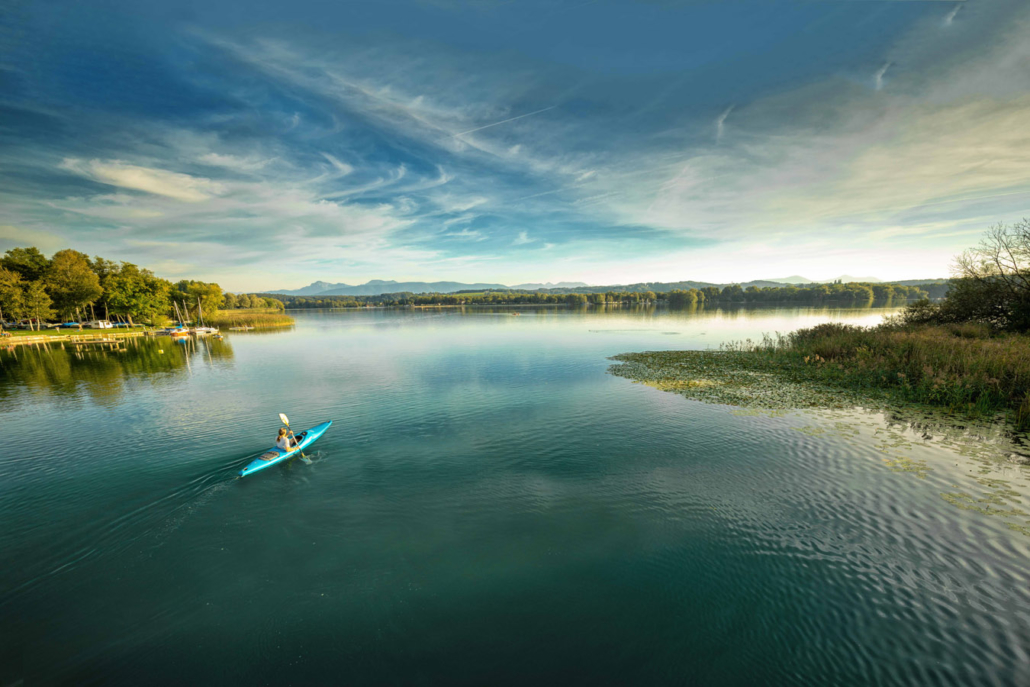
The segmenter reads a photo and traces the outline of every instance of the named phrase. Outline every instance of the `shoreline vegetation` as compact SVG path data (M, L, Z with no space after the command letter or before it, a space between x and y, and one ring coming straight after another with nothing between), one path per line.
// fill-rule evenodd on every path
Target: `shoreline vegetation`
M213 316L205 316L205 324L223 329L245 326L256 330L289 327L295 324L295 319L274 309L220 311ZM137 334L155 330L174 323L171 319L154 326L145 326L119 327L111 329L93 329L84 327L54 328L46 328L39 330L25 329L5 330L13 339L48 337L57 339L71 337L80 337L84 335L100 335L116 337L128 334Z
M1011 225L991 227L978 247L968 250L956 260L956 274L944 299L936 304L924 299L908 305L903 314L869 328L830 322L784 335L722 345L718 351L678 351L627 353L612 357L621 364L610 366L610 373L704 402L778 410L821 407L831 408L882 402L932 406L973 418L1007 417L1017 432L1030 432L1030 220Z
M257 329L263 329L289 327L295 324L294 318L275 308L260 308L254 309L220 310L212 316L205 315L205 319L208 324L223 329L230 329L237 326L245 326Z
M861 282L771 286L742 288L739 284L680 289L676 284L648 284L649 288L623 287L595 287L551 289L524 291L506 289L469 292L416 294L408 292L391 293L368 296L336 295L300 296L263 293L257 296L282 300L286 309L331 309L381 307L514 306L544 305L576 307L617 304L642 305L664 304L675 307L778 304L815 305L830 304L860 306L942 297L947 289L947 284L941 281L915 285L892 283L865 283Z
M293 319L283 313L285 307L281 300L256 295L224 292L218 284L186 279L173 283L129 262L117 262L67 249L58 251L48 258L35 247L9 249L0 259L0 329L30 330L38 335L53 333L46 323L118 322L134 328L141 324L151 327L165 327L168 323L186 325L196 324L266 328L293 325Z
M611 358L621 364L611 366L610 373L703 402L772 410L830 408L887 403L927 405L981 420L1006 415L1018 432L1030 431L1030 336L1018 334L991 335L987 329L973 325L911 326L893 323L869 328L830 323L755 342L749 340L723 346L720 350L625 353Z

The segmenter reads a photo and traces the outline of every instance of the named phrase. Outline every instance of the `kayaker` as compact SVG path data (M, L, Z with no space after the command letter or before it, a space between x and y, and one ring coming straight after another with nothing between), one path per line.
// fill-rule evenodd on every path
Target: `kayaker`
M298 443L292 431L288 431L287 428L280 428L276 442L276 447L287 452L293 449Z

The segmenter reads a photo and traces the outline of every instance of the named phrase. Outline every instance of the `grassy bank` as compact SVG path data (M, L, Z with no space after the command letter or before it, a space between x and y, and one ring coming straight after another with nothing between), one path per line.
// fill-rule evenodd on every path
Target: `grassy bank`
M980 417L1010 411L1019 430L1030 430L1030 336L1013 334L992 336L985 328L975 325L903 327L889 324L871 329L831 323L758 342L747 341L726 346L721 351L624 354L615 358L624 364L611 368L613 373L702 400L746 406L787 407L833 406L854 402L859 397L872 397L931 405Z
M291 326L295 323L293 318L279 311L271 309L236 309L232 310L220 310L214 315L204 317L208 325L226 329L235 326L247 326L259 329Z

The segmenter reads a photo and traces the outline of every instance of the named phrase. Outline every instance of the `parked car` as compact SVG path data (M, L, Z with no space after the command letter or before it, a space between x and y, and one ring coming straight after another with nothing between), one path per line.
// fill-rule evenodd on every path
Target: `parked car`
M113 328L112 322L105 320L96 320L88 322L83 325L87 328L96 329L108 329Z
M58 325L62 328L79 328L81 327L80 323L76 322L65 322Z
M112 324L113 328L129 328L130 326L128 323L124 322L117 322Z

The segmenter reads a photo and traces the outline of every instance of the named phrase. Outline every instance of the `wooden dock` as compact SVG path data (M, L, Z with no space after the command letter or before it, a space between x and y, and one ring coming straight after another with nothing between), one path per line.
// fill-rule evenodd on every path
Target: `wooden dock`
M28 345L51 344L58 345L69 344L77 346L82 346L98 344L117 344L127 339L153 335L152 331L114 332L104 330L102 332L83 334L61 335L15 336L0 338L0 348L21 345Z

